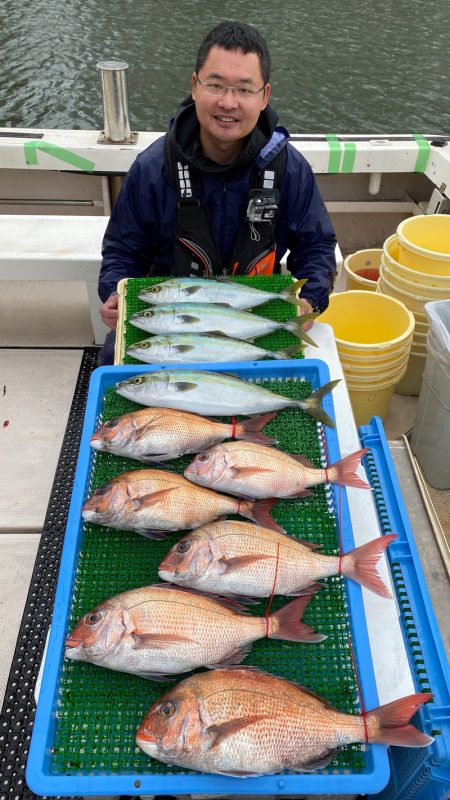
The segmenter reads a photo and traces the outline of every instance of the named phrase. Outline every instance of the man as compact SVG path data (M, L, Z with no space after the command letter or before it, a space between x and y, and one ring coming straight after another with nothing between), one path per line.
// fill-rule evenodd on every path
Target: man
M226 21L216 26L205 38L199 48L192 80L192 95L182 103L168 132L138 156L129 171L111 215L103 243L103 259L99 282L99 295L103 302L101 318L113 330L117 322L117 283L121 278L149 276L194 275L200 276L269 274L279 271L280 258L288 251L287 266L294 277L308 279L301 292L302 312L324 311L335 279L335 235L309 164L288 142L289 136L285 129L277 126L278 117L270 105L270 57L265 40L254 27L240 22ZM100 363L113 363L113 334L109 334L100 356Z

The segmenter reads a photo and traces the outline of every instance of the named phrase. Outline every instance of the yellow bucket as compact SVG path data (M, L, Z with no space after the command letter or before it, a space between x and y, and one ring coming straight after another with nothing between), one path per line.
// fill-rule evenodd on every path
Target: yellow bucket
M404 351L389 356L383 359L374 360L373 356L369 359L366 357L353 358L347 353L343 354L341 350L338 350L339 357L344 371L360 373L374 372L374 369L381 372L395 368L403 359L407 355L414 340L412 339L410 345Z
M344 351L364 354L369 357L382 351L386 352L401 350L406 341L411 337L414 329L414 316L403 303L396 299L376 292L359 291L344 292L330 295L329 307L316 319L333 327L338 350L342 347Z
M395 387L393 383L382 386L374 384L366 386L362 385L357 387L347 382L347 386L355 422L357 426L368 424L373 416L379 416L383 421L388 413Z
M382 252L382 249L364 249L356 252L346 257L344 261L344 270L346 274L346 290L358 290L375 291L379 275L379 270Z
M351 291L331 295L329 307L317 320L330 324L334 331L337 349L341 362L356 423L365 425L375 413L383 419L388 410L394 386L403 376L407 368L409 354L413 338L415 320L413 315L400 301L375 292Z
M386 277L390 282L401 290L423 297L426 301L437 300L444 300L450 297L450 280L447 287L437 287L429 286L423 283L420 284L406 279L393 270L392 271L382 256L380 268L380 276Z
M450 287L450 276L444 275L436 275L430 274L413 269L399 263L399 245L397 235L395 234L384 241L383 249L382 261L389 271L409 281L429 287L443 288Z
M376 378L374 380L374 371L373 364L367 364L366 366L356 365L349 362L345 363L341 361L342 366L347 383L358 384L363 383L366 385L372 381L379 385L384 382L395 383L395 379L399 380L406 370L410 353L408 352L403 355L401 359L391 364L385 364L381 367L377 366L375 373Z
M400 223L397 229L397 235L399 246L399 263L422 272L446 276L450 276L450 216L445 214L433 215L421 215L408 218Z
M395 286L392 282L386 275L382 267L381 266L380 277L377 287L377 291L382 294L401 301L411 312L423 314L424 304L429 301L422 296L408 292Z
M395 387L395 392L402 395L419 395L422 383L422 378L426 360L427 354L426 352L422 353L411 351L407 369L403 377Z

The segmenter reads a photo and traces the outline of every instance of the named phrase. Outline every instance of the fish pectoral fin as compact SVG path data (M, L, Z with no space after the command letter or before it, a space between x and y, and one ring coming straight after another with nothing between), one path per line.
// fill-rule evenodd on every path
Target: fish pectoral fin
M239 732L244 728L256 723L271 718L267 715L253 715L228 721L218 725L209 726L206 730L211 739L210 749L216 748L227 738Z
M255 475L261 473L269 473L274 471L270 468L258 467L231 467L230 471L231 477L241 477Z
M179 344L177 345L172 345L173 349L181 353L186 353L191 351L195 348L191 345L183 344Z
M190 296L199 292L202 287L198 286L191 286L183 288L182 293L183 295Z
M247 567L256 562L267 559L274 558L274 556L266 555L258 555L250 555L238 556L230 558L223 558L219 559L218 563L222 568L222 574L233 572L232 571Z
M153 422L149 422L137 429L134 437L136 441L138 441L147 435L155 431L155 421L151 421Z
M317 769L321 769L327 766L330 762L339 752L339 748L335 748L319 758L301 765L300 767L291 766L291 764L289 768L297 772L308 772Z
M131 634L134 640L134 650L151 649L162 649L168 645L185 644L186 642L199 644L195 640L174 634L169 634L149 632L141 632L135 629Z
M200 322L199 318L192 315L186 314L177 314L177 319L187 324Z
M157 491L153 493L139 497L134 500L135 506L135 510L140 510L144 508L151 507L157 504L166 499L166 496L173 491L175 491L177 487L173 487L166 489Z
M176 391L181 392L187 392L198 388L198 385L194 383L188 382L179 381L171 384L174 387Z

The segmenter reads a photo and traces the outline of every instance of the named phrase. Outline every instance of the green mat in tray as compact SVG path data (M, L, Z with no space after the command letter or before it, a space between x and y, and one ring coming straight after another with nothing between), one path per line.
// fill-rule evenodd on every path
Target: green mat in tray
M166 683L154 682L83 663L65 660L60 682L57 720L51 752L52 773L61 775L103 772L112 773L178 773L184 771L151 759L138 749L135 743L136 729L150 705L182 677ZM349 609L342 578L325 579L323 588L311 601L304 616L305 622L329 638L319 644L309 644L262 640L255 643L244 662L300 683L321 695L343 712L358 713L358 693L349 641L350 629ZM76 575L70 612L70 631L81 616L112 595L136 587L159 582L157 567L167 551L184 533L178 532L161 541L150 541L136 534L85 523L76 569ZM311 497L277 502L272 512L277 521L290 533L317 543L325 554L338 554L338 521L330 489L320 485ZM265 428L265 433L279 440L279 446L287 451L302 453L321 467L322 450L315 422L302 411L283 410ZM97 452L91 471L89 492L121 472L144 467L139 462ZM359 772L364 769L364 747L353 745L345 748L336 756L327 771ZM136 404L119 396L109 387L100 404L102 422L136 408ZM295 379L263 383L271 391L301 399L311 394L311 383ZM181 473L193 456L186 456L156 467ZM251 608L252 613L264 615L267 604L266 600ZM286 598L274 598L272 610L287 602ZM283 304L290 315L296 311L294 307ZM140 291L143 281L134 281L135 289ZM280 287L287 280L279 277ZM282 346L278 338L274 347Z
M156 277L154 278L133 278L122 281L119 287L119 313L118 332L115 355L115 364L137 364L142 363L133 357L126 354L126 349L134 344L152 335L130 324L129 319L132 314L149 308L149 304L139 299L138 294L148 287L166 279ZM282 300L272 300L254 309L250 312L276 321L285 322L296 317L297 313L297 306ZM245 284L261 290L279 292L292 283L292 278L287 275L259 276L251 278L241 277L229 278L235 282ZM255 340L256 346L272 351L283 349L289 346L299 343L299 339L288 331L280 330ZM294 358L304 358L301 350Z

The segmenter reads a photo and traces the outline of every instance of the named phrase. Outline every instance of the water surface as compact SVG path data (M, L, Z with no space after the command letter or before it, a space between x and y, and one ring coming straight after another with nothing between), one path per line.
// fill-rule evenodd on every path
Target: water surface
M127 60L131 124L134 130L164 130L179 101L188 94L196 50L203 35L225 16L254 23L266 37L272 54L272 104L280 115L280 121L293 133L335 132L340 133L450 133L450 49L447 44L450 28L450 3L416 0L325 0L320 3L310 0L260 0L256 3L247 0L211 1L129 0L4 0L0 5L0 126L26 127L103 128L103 116L99 74L95 66L98 60L117 58Z

